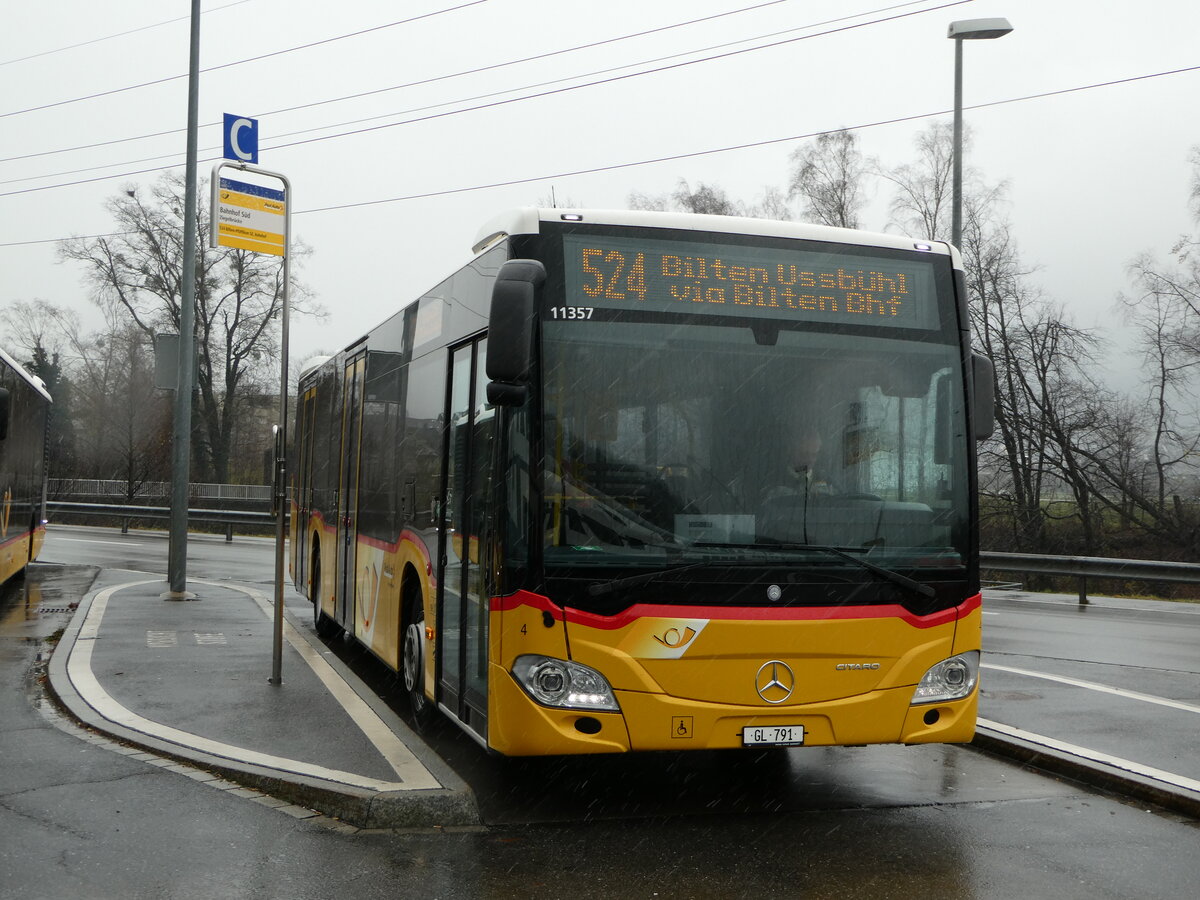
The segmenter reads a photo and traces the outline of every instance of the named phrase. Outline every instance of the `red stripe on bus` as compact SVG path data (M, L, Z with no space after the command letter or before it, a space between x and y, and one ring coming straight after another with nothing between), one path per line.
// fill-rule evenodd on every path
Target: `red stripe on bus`
M565 610L546 597L522 590L508 596L492 598L490 602L490 610L494 612L502 612L511 611L523 606L528 606L544 612L548 612L557 620L563 619Z
M545 597L523 590L507 597L493 598L490 605L491 611L509 611L524 605L550 613L558 620L568 615L572 621L590 627L608 630L620 629L640 618L671 618L755 621L807 621L897 618L913 627L925 629L951 623L980 608L982 600L980 593L968 599L961 604L926 616L917 616L898 604L875 606L760 608L637 604L614 616L603 616L574 609L564 609Z
M415 532L405 528L397 541L393 543L359 534L357 538L359 543L392 554L396 553L403 544L409 544L415 547L424 562L427 576L432 574L431 556L424 540Z

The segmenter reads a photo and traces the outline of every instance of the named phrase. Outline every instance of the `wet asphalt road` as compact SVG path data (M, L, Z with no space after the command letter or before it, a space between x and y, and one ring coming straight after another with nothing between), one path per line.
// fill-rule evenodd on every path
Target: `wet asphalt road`
M42 712L36 656L47 649L43 639L64 621L71 594L86 588L90 570L44 565L25 582L0 591L0 871L6 897L617 897L1072 897L1154 898L1191 895L1200 873L1198 824L1019 768L966 747L800 749L760 755L714 754L531 760L493 760L450 725L432 730L429 741L475 788L489 826L458 833L367 833L291 817L78 738ZM222 570L242 572L219 543L194 547L193 576L219 578ZM361 658L356 662L383 695L395 692L395 681ZM59 560L81 547L55 541L55 532L42 559ZM110 546L105 559L137 560Z
M1099 599L1084 607L1070 597L1018 594L989 597L985 605L981 713L984 717L1200 782L1200 755L1195 749L1200 727L1200 604L1111 599Z

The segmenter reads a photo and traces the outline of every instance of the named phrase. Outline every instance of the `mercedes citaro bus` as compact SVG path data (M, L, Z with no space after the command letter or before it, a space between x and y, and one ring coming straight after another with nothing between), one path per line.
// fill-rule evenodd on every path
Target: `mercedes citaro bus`
M786 222L652 212L520 209L485 227L470 262L334 357L313 362L300 377L294 459L291 571L297 588L312 600L318 631L344 630L402 675L418 721L440 710L488 749L507 755L969 741L975 729L981 627L975 443L992 428L992 367L970 351L964 281L958 253L942 243Z

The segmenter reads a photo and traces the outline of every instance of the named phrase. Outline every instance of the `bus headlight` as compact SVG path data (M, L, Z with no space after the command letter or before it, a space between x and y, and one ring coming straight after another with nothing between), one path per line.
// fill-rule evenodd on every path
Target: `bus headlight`
M599 672L577 663L535 655L523 655L516 660L513 666L513 674L518 682L535 701L546 706L573 709L619 711L619 706L609 684Z
M958 700L968 696L974 689L978 681L979 659L979 651L969 651L939 662L927 671L917 686L910 705Z

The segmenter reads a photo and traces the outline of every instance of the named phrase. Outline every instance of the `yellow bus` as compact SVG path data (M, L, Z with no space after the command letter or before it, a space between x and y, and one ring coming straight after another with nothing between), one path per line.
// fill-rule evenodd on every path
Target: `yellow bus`
M966 741L974 734L981 628L974 442L991 431L992 367L970 351L964 282L958 252L945 244L788 222L652 212L520 209L484 227L470 262L334 357L313 362L300 378L295 435L291 565L295 586L312 600L319 632L345 631L403 676L418 723L440 710L490 751L508 755Z
M45 492L46 480L45 458L50 396L41 380L30 374L4 350L0 348L0 585L24 570L26 565L38 557L45 535Z

